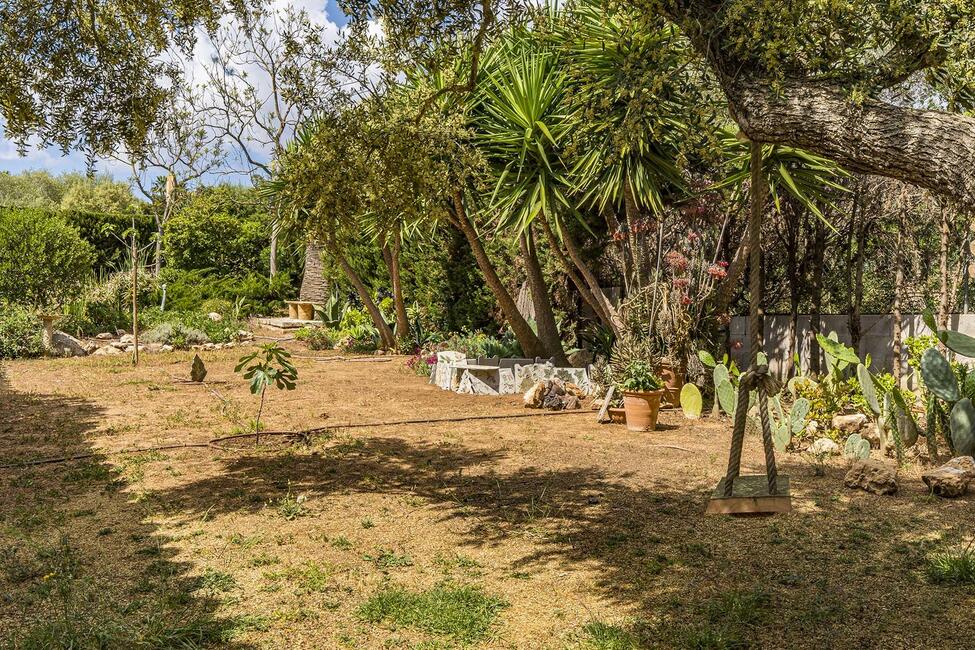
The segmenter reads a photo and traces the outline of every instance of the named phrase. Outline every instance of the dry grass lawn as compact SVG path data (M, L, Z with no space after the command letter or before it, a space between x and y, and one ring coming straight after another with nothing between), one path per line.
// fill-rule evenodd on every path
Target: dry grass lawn
M58 464L0 469L0 642L12 647L227 648L965 648L975 639L975 585L936 585L926 574L929 557L968 542L975 517L973 499L941 500L928 496L916 467L903 468L897 497L879 497L843 488L844 461L836 459L818 477L812 464L793 454L780 459L783 472L792 476L794 514L747 519L702 516L706 499L726 467L729 422L706 419L692 424L673 411L662 415L663 430L645 435L594 423L594 414L330 430L305 441L278 438L229 450L193 448L120 455L111 452L138 447L200 442L246 429L258 403L232 371L240 350L206 353L212 390L172 381L187 375L191 353L146 355L137 369L123 356L4 363L0 391L0 463L94 451L95 457ZM267 429L286 430L429 417L523 413L519 399L446 394L407 371L398 357L388 362L324 362L300 358L298 389L268 395ZM744 463L760 472L760 443L749 439Z

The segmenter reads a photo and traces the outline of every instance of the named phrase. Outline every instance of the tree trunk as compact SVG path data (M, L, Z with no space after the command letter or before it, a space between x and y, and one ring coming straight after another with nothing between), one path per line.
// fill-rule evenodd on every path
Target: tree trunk
M326 244L329 250L335 258L343 272L357 291L363 304L370 316L376 329L379 333L382 346L388 349L395 349L396 343L394 334L384 319L380 310L372 298L369 290L334 241L328 240Z
M814 242L812 284L811 293L810 332L810 373L816 375L820 374L822 370L821 359L821 351L816 336L821 333L822 326L821 317L822 305L825 228L821 221L817 219L814 231Z
M627 223L626 231L630 260L630 265L633 275L630 280L630 285L635 285L635 289L640 290L647 282L646 261L643 248L640 244L637 229L638 223L641 217L640 212L635 200L629 180L627 178L624 182L624 205Z
M847 88L822 83L787 81L777 86L778 92L773 94L767 81L729 74L719 74L733 118L748 137L764 142L799 147L829 158L851 171L894 178L922 187L971 207L975 204L975 118L932 110L921 110L870 100L857 104L850 100ZM721 69L724 63L715 59L718 54L715 48L709 51L712 64Z
M567 229L562 228L562 238L569 256L582 276L596 300L608 316L610 325L617 337L623 329L623 324L617 309L611 302L588 265L582 257L580 250Z
M862 222L857 228L856 251L854 258L855 273L854 277L853 298L849 318L849 327L851 335L852 345L859 356L860 350L862 326L861 317L863 301L863 279L866 254L866 248L868 241L868 226L867 222Z
M557 364L562 366L568 365L562 345L547 288L538 259L530 226L519 237L519 245L526 269L527 278L532 296L538 335L546 350L546 355L554 358Z
M269 277L272 278L278 273L277 258L277 253L279 233L279 226L276 218L271 227L271 234L269 256Z
M540 215L539 219L547 239L554 254L577 289L584 300L603 324L612 329L612 323L608 315L603 308L602 304L594 297L588 286L579 276L576 272L573 264L565 255L561 249L561 244L555 236L546 218Z
M396 337L400 340L408 339L410 335L410 326L403 295L400 271L400 262L401 242L399 232L395 232L390 247L390 273L396 317Z
M938 311L938 324L943 329L947 329L950 309L948 260L949 248L949 223L948 212L949 206L941 200L940 227L939 268L939 275L940 285Z
M515 302L505 287L485 250L473 225L467 217L463 202L463 197L459 188L453 191L454 225L460 230L467 240L480 270L495 297L504 316L523 352L528 357L543 356L545 352L543 345L528 323L518 310Z
M324 279L321 255L321 249L318 242L309 237L305 247L304 266L301 286L299 292L299 300L312 302L318 304L324 304L328 294L328 287Z
M892 335L893 352L892 357L894 385L899 387L901 383L902 365L902 321L901 306L904 278L902 256L899 252L895 255L895 267L894 290L892 316ZM902 243L902 237L899 231L897 238L897 250L899 251Z

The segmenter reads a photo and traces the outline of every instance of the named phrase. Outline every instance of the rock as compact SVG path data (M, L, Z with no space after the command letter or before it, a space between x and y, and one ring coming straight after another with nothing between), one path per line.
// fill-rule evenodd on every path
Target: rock
M123 342L119 340L120 341L112 341L109 345L114 347L120 350L124 350L131 345L131 341L127 342Z
M575 410L581 408L580 399L574 395L567 395L563 402L562 408L565 410Z
M582 388L575 384L570 382L566 382L564 387L567 394L574 396L581 400L586 396L586 392Z
M809 446L808 451L816 456L837 455L840 453L840 446L829 438L818 438Z
M131 334L125 334L119 338L119 343L125 345L130 344L134 342L134 336Z
M212 349L215 350L220 350L224 349L224 344L220 343L214 343Z
M871 493L881 495L891 495L897 493L896 473L889 467L880 461L868 460L857 460L848 472L844 480L845 485L850 488L859 488Z
M872 449L879 449L880 447L881 434L878 423L877 424L869 425L863 428L859 433L862 438L868 440Z
M198 383L203 381L207 374L207 370L204 363L199 355L195 355L192 362L191 369L191 380Z
M174 351L174 347L170 345L166 344L165 344L160 347L160 352L170 352Z
M447 390L453 390L454 386L453 379L455 374L454 365L462 362L467 358L464 353L452 351L442 351L437 353L437 361L434 380L433 382L442 389ZM458 382L460 377L457 377Z
M212 351L216 349L215 344L211 343L207 343L203 344L202 349L206 351Z
M150 343L143 346L140 345L140 349L144 349L144 351L151 353L159 353L162 349L162 344L156 343Z
M975 479L975 459L970 456L961 456L952 459L940 467L922 473L922 479L935 495L948 498L958 497L966 493L972 479Z
M94 341L86 341L80 342L87 355L93 354L99 347Z
M95 338L99 340L111 340L115 337L112 333L108 332L104 332L97 334Z
M867 416L861 413L855 413L846 415L842 414L836 415L832 418L832 427L848 435L855 433L861 433L862 429L866 428L869 423Z
M805 431L807 436L814 437L818 435L819 431L819 423L815 420L811 420L806 426Z
M222 315L216 312L209 312L207 315L210 320L214 322L219 322L223 320L223 319Z
M244 341L245 340L251 340L255 337L250 331L243 329L237 331L237 336L238 340Z
M546 394L546 382L542 381L539 381L532 386L524 395L525 408L541 408L543 402Z
M102 356L109 355L114 355L123 354L123 351L116 347L112 345L109 345L98 348L93 354L94 355Z
M583 349L579 349L568 355L567 360L572 367L579 368L587 368L593 361L593 353L589 350Z
M236 343L232 342L228 342L224 344L224 349L232 349L236 347Z

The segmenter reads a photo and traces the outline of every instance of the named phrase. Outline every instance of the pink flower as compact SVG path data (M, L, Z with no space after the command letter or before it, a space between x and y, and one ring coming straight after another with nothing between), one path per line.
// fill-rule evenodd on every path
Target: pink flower
M691 281L687 278L679 277L673 279L672 283L675 288L682 289L688 287Z
M682 273L686 271L689 265L687 258L684 255L677 251L670 251L665 256L665 264L675 273Z
M724 267L719 264L713 264L709 266L707 271L708 275L716 279L721 280L727 277L727 272Z
M688 306L693 303L692 302L691 298L685 294L685 295L682 296L680 301L683 306Z
M687 237L690 242L695 242L699 240L701 236L697 233L693 231L689 231Z
M729 265L730 264L726 261L718 261L717 264L723 268L727 269Z
M733 340L731 347L735 350L740 350L743 346L742 342L739 340L735 340L734 342Z

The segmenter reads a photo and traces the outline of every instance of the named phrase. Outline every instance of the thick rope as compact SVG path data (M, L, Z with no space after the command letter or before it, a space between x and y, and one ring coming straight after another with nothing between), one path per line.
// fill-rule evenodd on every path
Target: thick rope
M769 372L767 365L758 366L758 357L763 342L761 303L762 286L761 267L761 223L766 191L762 162L762 143L751 141L751 207L747 233L749 248L749 306L750 360L749 370L740 377L729 461L723 492L726 497L733 497L734 481L739 475L749 401L749 394L752 389L757 390L769 490L769 494L777 494L777 474L768 408L768 396L776 394L782 388Z

